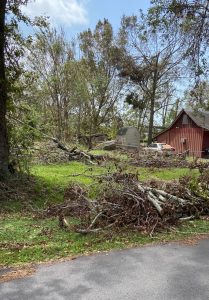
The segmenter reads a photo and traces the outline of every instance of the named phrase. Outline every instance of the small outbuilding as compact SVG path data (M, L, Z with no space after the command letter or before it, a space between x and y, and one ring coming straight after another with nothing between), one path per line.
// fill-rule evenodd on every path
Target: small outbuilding
M119 146L126 148L137 149L139 149L140 143L140 135L138 129L135 127L122 127L124 128L120 128L117 134L116 141L116 145Z
M197 157L203 157L208 154L209 150L209 112L203 111L196 111L198 112L182 109L181 111L171 125L165 130L156 135L154 139L160 143L166 143L170 145L175 148L176 153L181 153L186 152L190 155Z

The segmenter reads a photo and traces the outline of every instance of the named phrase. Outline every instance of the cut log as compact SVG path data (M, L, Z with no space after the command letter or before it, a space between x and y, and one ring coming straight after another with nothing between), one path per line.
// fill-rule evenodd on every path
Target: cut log
M162 216L163 212L163 209L162 208L156 199L156 197L155 199L153 193L149 192L148 193L147 197L148 199L154 206L160 215Z

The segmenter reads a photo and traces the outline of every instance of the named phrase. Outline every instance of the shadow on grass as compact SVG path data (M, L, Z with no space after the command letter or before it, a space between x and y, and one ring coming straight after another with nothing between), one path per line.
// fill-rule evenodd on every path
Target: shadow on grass
M111 171L107 168L96 166L90 166L77 162L72 162L67 164L40 165L32 166L30 175L22 174L12 177L5 182L0 183L0 213L10 212L15 213L26 211L33 212L34 210L46 208L50 204L58 203L63 201L65 190L70 184L79 184L87 190L89 191L89 196L94 197L97 193L97 189L100 188L96 179L91 177L93 175L97 175ZM75 175L77 174L82 174L79 176Z
M18 174L18 176L14 176L4 182L0 181L0 213L4 213L11 212L13 213L25 211L33 211L33 209L39 209L43 208L50 203L55 203L59 202L63 200L64 191L65 187L63 186L56 185L52 182L49 182L43 178L33 175Z

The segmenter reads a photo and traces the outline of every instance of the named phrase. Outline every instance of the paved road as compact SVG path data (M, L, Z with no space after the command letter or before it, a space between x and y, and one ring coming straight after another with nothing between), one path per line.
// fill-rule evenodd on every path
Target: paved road
M63 299L76 300L152 300L171 300L175 299L184 300L209 300L209 240L202 240L197 246L188 246L175 244L147 247L135 249L116 251L106 254L93 255L89 257L82 257L72 261L68 261L48 266L39 266L36 273L31 277L0 284L0 300L59 300Z

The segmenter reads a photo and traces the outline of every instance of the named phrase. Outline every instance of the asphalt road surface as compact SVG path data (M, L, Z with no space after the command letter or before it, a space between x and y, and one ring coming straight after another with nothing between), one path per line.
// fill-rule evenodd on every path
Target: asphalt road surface
M209 240L202 240L195 246L172 244L157 246L151 246L126 250L117 251L84 257L79 258L75 260L58 263L49 266L45 265L39 266L36 271L32 276L0 284L0 300L58 300L62 299L77 300L147 300L163 300L182 299L191 300L209 300Z

